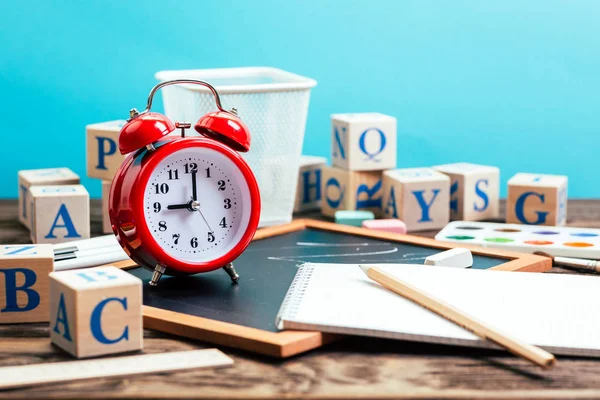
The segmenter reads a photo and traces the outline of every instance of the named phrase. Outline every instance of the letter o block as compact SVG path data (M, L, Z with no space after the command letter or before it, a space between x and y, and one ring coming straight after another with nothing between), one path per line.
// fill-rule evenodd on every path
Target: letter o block
M123 120L117 120L108 122L93 124L86 126L86 143L87 175L93 178L98 178L104 180L111 181L123 161L125 156L121 154L118 149L118 138L121 127L127 122Z
M567 176L518 173L508 181L507 212L507 223L554 226L560 226L565 225L567 217L567 194L568 180Z
M142 299L142 283L140 279L115 267L109 266L77 270L50 273L50 335L52 343L78 358L141 350L143 346Z

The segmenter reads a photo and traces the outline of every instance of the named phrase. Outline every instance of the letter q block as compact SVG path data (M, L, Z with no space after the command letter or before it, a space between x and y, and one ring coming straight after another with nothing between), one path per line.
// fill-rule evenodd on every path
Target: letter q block
M53 272L54 254L52 245L44 244L40 245L0 245L0 323L48 322L49 298L49 273Z
M382 187L381 172L377 171L370 171L360 172L350 171L334 167L324 166L322 172L322 191L321 210L323 215L331 217L335 217L335 212L339 210L361 210L372 211L376 217L381 214L382 196Z
M111 180L120 166L125 156L120 153L118 149L118 138L120 130L127 121L121 120L93 124L86 126L87 176L94 178L98 178L104 180Z
M559 175L548 175L524 173L517 173L508 182L507 213L507 223L518 223L522 224L560 226L565 225L567 217L567 195L568 177Z
M142 283L140 279L115 267L108 266L50 273L50 336L53 343L77 358L81 358L132 351L141 350L143 346L142 301Z
M382 206L384 216L388 218L398 218L405 222L409 232L442 228L449 222L449 205L450 179L445 175L430 168L407 168L384 171L383 176L383 199Z
M47 169L23 170L18 172L19 199L18 208L18 217L20 222L29 229L31 229L31 218L29 206L30 202L29 197L29 188L36 185L57 185L80 184L80 177L68 168L49 168Z
M460 220L475 221L499 217L499 200L500 172L497 167L473 164L469 163L455 163L436 166L432 168L448 176L451 180L450 191L450 216L452 220Z
M30 189L30 206L32 217L31 240L35 243L59 243L72 240L90 238L90 224L89 195L86 189L81 185L62 185L60 186L35 186Z
M357 114L332 114L332 165L352 171L373 171L391 169L396 167L397 153L397 145L396 118L378 113L359 113Z
M301 156L296 193L294 212L302 212L320 209L322 184L321 182L322 174L322 169L326 164L326 159L323 157L309 156Z

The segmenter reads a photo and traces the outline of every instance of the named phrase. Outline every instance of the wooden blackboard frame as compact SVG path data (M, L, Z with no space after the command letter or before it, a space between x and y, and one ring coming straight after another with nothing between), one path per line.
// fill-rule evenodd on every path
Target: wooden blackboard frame
M278 358L285 358L317 348L336 339L337 335L306 331L293 331L273 332L185 314L144 305L143 314L144 327L167 333L258 353ZM552 263L550 258L535 255L491 249L448 242L443 242L421 237L381 232L327 222L308 219L298 219L288 224L257 230L253 240L259 240L307 229L314 229L384 240L445 250L457 247L468 248L476 255L489 256L508 260L507 262L491 268L492 270L542 272L552 269ZM130 269L138 266L129 260L117 264L119 268Z

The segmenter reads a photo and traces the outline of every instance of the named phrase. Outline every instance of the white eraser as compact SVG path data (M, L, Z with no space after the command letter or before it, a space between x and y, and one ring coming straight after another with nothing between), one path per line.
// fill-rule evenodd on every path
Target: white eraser
M424 264L426 265L443 266L459 268L467 268L471 267L473 263L473 259L471 251L467 249L461 248L455 248L446 251L429 256L426 258Z

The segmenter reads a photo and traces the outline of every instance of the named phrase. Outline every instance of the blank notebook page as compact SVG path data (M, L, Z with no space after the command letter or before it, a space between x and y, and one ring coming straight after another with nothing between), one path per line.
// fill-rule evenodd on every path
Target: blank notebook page
M559 274L493 271L464 269L417 265L388 264L377 266L405 282L522 341L540 346L561 355L600 356L600 320L595 312L600 296L600 277ZM276 322L279 329L296 329L349 334L478 347L496 347L426 309L384 288L368 278L356 264L323 264L309 263L301 266L281 306Z

